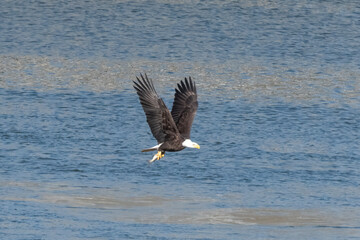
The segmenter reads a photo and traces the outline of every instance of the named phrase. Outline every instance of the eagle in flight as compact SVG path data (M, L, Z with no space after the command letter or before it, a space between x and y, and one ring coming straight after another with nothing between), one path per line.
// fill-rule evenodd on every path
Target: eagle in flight
M154 151L158 151L148 163L151 163L164 157L166 151L173 152L182 150L186 147L200 149L200 146L196 143L190 140L190 134L191 128L198 106L196 87L194 81L189 77L177 84L173 105L171 113L157 93L154 87L152 80L145 75L140 74L140 78L136 77L137 81L133 81L135 90L136 90L140 100L140 102L146 115L146 118L152 133L158 143L156 146L142 150L142 152Z

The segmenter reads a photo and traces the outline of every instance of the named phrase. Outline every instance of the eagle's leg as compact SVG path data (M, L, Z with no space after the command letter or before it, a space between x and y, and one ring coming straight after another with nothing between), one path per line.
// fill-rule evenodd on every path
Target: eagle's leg
M163 156L164 158L165 152L163 151L158 151L157 154L156 153L150 161L149 159L149 163L151 163L162 158Z

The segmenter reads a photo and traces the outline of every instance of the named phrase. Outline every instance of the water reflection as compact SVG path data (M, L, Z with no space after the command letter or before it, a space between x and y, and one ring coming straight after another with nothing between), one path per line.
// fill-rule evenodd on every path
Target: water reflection
M287 67L274 65L270 66L262 65L258 62L238 61L227 61L223 63L192 63L186 62L180 63L144 60L111 61L104 59L99 59L95 61L85 60L71 60L60 58L38 57L16 57L0 55L0 67L4 72L3 77L7 81L0 81L0 87L7 89L29 88L41 91L53 90L65 92L74 89L79 89L98 92L131 90L131 82L136 74L146 71L155 81L160 93L167 93L168 82L173 82L174 86L181 79L189 75L196 79L200 89L199 94L204 100L213 96L226 95L226 97L235 99L240 97L258 101L262 98L275 98L282 101L299 102L310 102L314 104L325 104L335 107L341 107L345 104L357 108L359 101L360 83L354 79L360 78L360 72L355 69L334 69L330 67L326 68L302 68L298 66Z
M30 198L26 197L20 197L16 194L5 196L0 199L3 201L9 201L47 204L51 204L68 208L78 208L90 211L95 210L112 210L105 213L106 218L110 218L114 221L126 222L149 223L153 222L167 224L228 224L251 225L288 226L296 227L303 226L343 228L357 228L356 222L357 210L350 208L342 208L342 214L339 215L339 208L335 211L325 211L321 209L301 209L297 210L293 209L249 208L207 208L199 210L196 206L217 202L217 199L196 197L194 198L187 197L179 198L166 198L162 196L150 195L141 195L135 196L137 192L130 192L129 186L116 189L101 189L85 187L76 187L58 183L52 184L42 184L31 182L1 182L2 186L10 187L17 194L19 190L26 191L31 191L34 197ZM104 216L99 216L95 219L102 219ZM232 198L233 201L235 196L223 196ZM76 211L72 213L76 216Z

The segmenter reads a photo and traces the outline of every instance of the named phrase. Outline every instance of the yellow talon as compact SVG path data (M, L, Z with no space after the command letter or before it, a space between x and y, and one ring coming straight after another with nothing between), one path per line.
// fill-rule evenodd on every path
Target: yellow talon
M149 163L151 163L162 158L163 156L164 158L165 152L159 151L158 150L157 154L154 155L152 160L149 160Z
M163 152L159 151L158 150L157 156L157 160L162 159L160 158L164 157L165 154Z

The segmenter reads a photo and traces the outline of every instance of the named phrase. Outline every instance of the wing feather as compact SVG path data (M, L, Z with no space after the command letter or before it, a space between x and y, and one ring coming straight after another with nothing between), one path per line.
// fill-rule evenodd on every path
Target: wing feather
M179 134L170 112L161 98L157 94L152 81L148 78L145 73L145 77L140 73L140 79L136 76L137 82L133 81L134 85L133 86L137 92L141 104L146 115L147 121L153 135L159 143L163 143L165 140L170 138L174 135Z
M190 76L189 79L185 78L185 80L180 82L175 90L175 96L171 114L177 127L179 131L182 136L188 139L190 138L190 133L192 124L195 117L198 106L196 86L194 80L193 82Z

